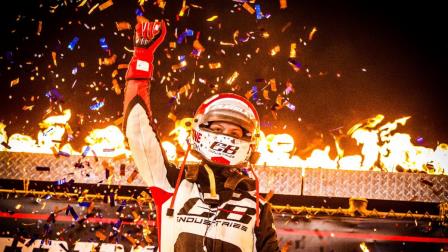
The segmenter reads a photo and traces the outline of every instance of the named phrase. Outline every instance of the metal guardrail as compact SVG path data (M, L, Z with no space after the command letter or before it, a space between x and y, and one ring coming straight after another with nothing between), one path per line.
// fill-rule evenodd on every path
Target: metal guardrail
M433 175L422 173L392 173L372 171L359 171L303 168L281 167L257 166L256 171L260 180L260 193L267 193L272 190L274 194L285 195L297 195L346 198L357 197L372 199L404 201L429 202L439 203L448 201L448 176L440 175ZM56 181L64 179L68 180L73 179L76 183L122 185L146 187L142 179L138 174L134 162L130 159L123 157L110 158L102 157L63 156L57 157L47 154L0 152L0 178L17 180L28 179L40 181Z

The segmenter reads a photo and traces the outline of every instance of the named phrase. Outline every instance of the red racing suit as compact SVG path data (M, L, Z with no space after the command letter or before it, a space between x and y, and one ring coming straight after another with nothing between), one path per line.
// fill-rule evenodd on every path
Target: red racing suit
M202 167L198 168L197 179L189 180L183 177L179 186L174 206L174 215L168 217L167 213L174 190L179 169L168 161L155 130L150 103L150 84L148 79L132 79L127 81L126 85L124 105L124 130L136 165L140 174L149 187L156 206L159 244L159 251L279 251L278 243L270 205L260 200L260 225L256 228L256 201L253 181L248 176L242 180L248 183L239 183L230 189L225 186L230 171L224 168L212 167L215 175L216 189L219 199L210 200L209 177Z

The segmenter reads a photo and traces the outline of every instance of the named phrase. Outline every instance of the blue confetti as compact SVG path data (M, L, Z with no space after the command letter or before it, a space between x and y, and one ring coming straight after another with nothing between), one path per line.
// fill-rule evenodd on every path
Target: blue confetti
M250 37L250 36L245 37L247 38L239 38L238 41L244 43L248 41L249 41Z
M70 157L70 154L66 152L60 151L58 152L58 156L61 156Z
M180 34L177 40L177 43L180 44L182 43L186 36L189 36L190 37L194 35L194 31L190 29L186 29L182 34Z
M92 110L98 110L102 107L104 106L104 101L100 101L94 104L89 107L91 111Z
M119 207L116 212L119 213L121 213L124 208L126 205L126 200L122 200L122 201Z
M423 137L419 137L416 139L417 143L421 144L424 143L424 138Z
M195 49L193 49L191 54L194 56L199 57L199 56L201 52L199 50Z
M143 16L143 14L141 10L137 8L135 12L136 15L139 16Z
M258 87L256 86L252 86L251 92L252 94L252 98L254 101L258 100Z
M68 46L69 49L73 51L75 47L79 40L79 38L75 36L72 40Z
M79 202L79 206L82 207L89 207L90 206L90 202Z
M190 29L186 29L186 31L184 32L186 36L190 36L190 37L194 35L194 31Z
M288 63L294 67L300 69L302 67L301 63L297 61L294 59L288 59Z
M109 50L108 45L106 43L106 39L107 38L103 37L99 39L99 41L101 48L105 50L105 51Z
M180 34L177 40L177 44L181 44L183 41L185 37L185 34L183 33L181 34Z
M296 108L295 105L291 104L293 103L287 102L286 105L290 110L295 111Z
M83 158L84 156L85 158L90 150L90 146L87 146L83 152L82 154Z
M50 127L50 128L43 132L43 136L48 136L46 135L54 130L54 127Z
M52 101L61 101L63 100L63 96L61 95L57 89L54 88L52 89L46 93L45 92L45 96L49 98L51 102Z
M117 221L117 222L113 224L113 229L115 230L119 230L120 227L122 223L122 220L120 219L118 220Z
M256 17L258 20L263 18L263 14L261 13L261 9L259 4L257 4L255 5Z
M72 206L71 208L70 204L67 209L66 213L66 215L68 210L72 216L76 222L77 219L78 221L79 216L78 215L73 208Z
M284 90L283 94L284 92L284 95L289 95L293 90L291 86L289 86Z
M63 179L55 181L54 184L57 185L62 185L66 183L66 179L64 177Z
M111 202L109 202L111 207L114 207L115 205L115 198L114 200L115 195L114 192L110 192L109 197L109 201Z

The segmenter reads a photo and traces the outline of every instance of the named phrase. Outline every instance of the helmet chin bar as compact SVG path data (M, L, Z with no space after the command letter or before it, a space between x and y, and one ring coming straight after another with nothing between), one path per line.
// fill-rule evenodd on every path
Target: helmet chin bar
M231 136L211 132L207 130L200 129L198 130L193 130L190 142L193 150L192 154L196 157L200 158L205 162L213 166L232 167L240 168L248 162L253 151L253 147L251 142L235 138Z

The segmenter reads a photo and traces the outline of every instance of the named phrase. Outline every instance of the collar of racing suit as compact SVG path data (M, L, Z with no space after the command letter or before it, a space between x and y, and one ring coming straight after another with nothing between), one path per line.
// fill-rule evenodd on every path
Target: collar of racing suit
M215 181L216 185L216 192L220 195L220 199L225 201L228 196L226 195L232 196L233 191L239 190L244 191L251 191L255 190L255 180L246 175L241 169L216 166L208 165L212 168ZM186 175L186 179L190 182L199 184L202 191L205 192L209 192L210 188L210 181L209 176L206 171L203 164L199 165L192 165L187 167Z

